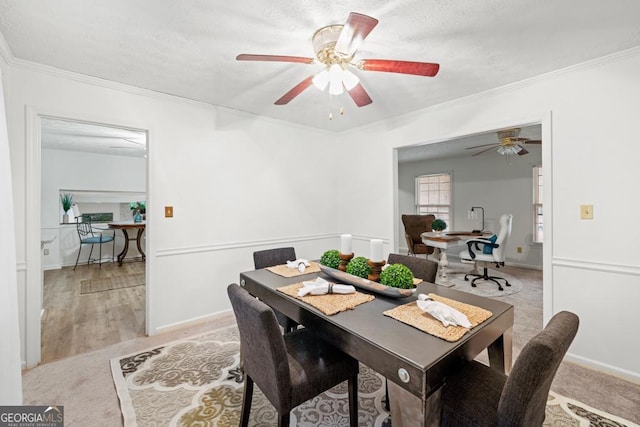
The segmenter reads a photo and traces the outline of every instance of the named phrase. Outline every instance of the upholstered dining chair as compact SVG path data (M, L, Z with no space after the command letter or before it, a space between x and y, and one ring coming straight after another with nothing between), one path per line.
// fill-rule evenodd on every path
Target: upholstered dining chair
M409 268L413 272L414 277L419 278L426 282L435 283L436 277L437 275L438 263L434 261L400 254L390 253L388 257L387 264L402 264Z
M491 281L497 284L500 291L504 290L499 280L504 280L506 286L511 286L507 279L497 276L490 276L488 273L488 263L495 263L496 268L504 266L506 254L506 243L511 233L512 225L513 215L509 214L504 214L499 218L500 228L499 233L488 238L473 238L466 241L467 246L467 250L461 252L460 255L461 260L478 262L479 261L483 263L483 274L467 273L464 278L467 282L470 276L475 278L471 282L471 287L476 287L476 281L480 280Z
M240 425L244 427L248 426L254 384L256 384L278 412L278 426L288 427L290 422L290 411L298 405L343 382L348 381L349 410L350 426L354 427L358 426L358 406L357 395L359 366L358 361L325 342L308 329L302 328L282 336L273 310L236 284L230 284L227 289L236 319L240 336L240 346L244 361L245 384Z
M442 391L442 426L496 426L500 427L525 426L542 426L545 416L546 403L551 385L558 368L577 332L579 324L578 316L570 312L564 311L558 313L548 322L547 326L524 346L508 376L479 362L473 361L469 363L452 377L447 379Z
M296 261L296 256L295 249L292 247L281 247L283 248L278 248L256 251L253 253L254 265L255 270L274 266L284 264L288 261ZM283 327L285 333L291 332L297 328L299 324L278 311L274 310L279 324Z
M95 243L99 245L99 256L98 260L100 268L102 263L102 245L106 243L112 242L112 255L111 260L113 261L115 254L115 230L100 229L100 232L92 226L91 220L89 217L85 217L86 221L80 222L76 222L78 238L79 236L80 246L74 267L74 271L78 264L83 245L91 245L90 253L88 259L87 264L90 264L94 260L91 258Z
M425 215L413 215L403 214L401 218L405 229L405 237L407 244L409 255L425 254L427 256L433 252L434 248L426 245L422 242L421 233L432 231L431 224L435 220L435 216L431 214Z

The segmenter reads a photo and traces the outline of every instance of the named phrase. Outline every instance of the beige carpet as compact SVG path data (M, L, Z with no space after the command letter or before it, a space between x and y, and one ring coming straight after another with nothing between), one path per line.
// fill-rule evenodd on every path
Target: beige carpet
M476 280L476 287L471 287L471 281L475 278L470 276L468 281L464 280L464 275L472 270L472 265L454 262L449 262L449 266L447 269L447 278L444 282L440 276L440 270L436 279L436 283L457 290L491 298L502 297L515 294L521 291L524 283L515 276L506 272L504 268L497 269L495 268L489 268L488 272L489 276L495 276L503 278L507 280L511 286L506 286L504 280L499 280L503 288L501 292L495 282L482 279ZM482 269L479 265L477 274L482 274Z
M231 371L238 365L238 334L235 326L231 326L111 360L111 368L122 411L125 426L165 426L210 425L229 426L238 425L242 398L243 385ZM335 426L348 425L348 404L346 382L297 407L292 413L291 426ZM552 393L548 400L545 426L568 426L597 425L639 427L637 425L613 415L594 409L574 400ZM359 425L382 426L389 414L383 410L384 378L362 364L359 379ZM276 414L269 402L256 388L252 407L250 426L267 426L274 425Z
M122 276L101 278L99 279L86 279L81 281L80 294L85 294L108 291L111 290L139 286L144 286L145 282L145 273L140 274L134 274Z

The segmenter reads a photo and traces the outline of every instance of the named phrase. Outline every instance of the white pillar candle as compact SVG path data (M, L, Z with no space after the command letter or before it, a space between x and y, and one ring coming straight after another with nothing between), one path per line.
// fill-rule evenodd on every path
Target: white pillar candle
M378 239L372 239L370 242L370 258L372 262L381 262L383 259L383 244L382 240Z
M350 234L344 234L342 235L341 236L341 248L340 253L346 255L351 254L352 252L352 235Z

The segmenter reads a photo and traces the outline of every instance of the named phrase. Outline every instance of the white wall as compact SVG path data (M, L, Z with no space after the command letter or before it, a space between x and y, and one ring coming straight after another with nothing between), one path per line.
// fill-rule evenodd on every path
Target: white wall
M415 178L420 175L452 172L452 203L453 219L452 224L448 224L448 230L470 230L480 228L480 220L470 221L467 214L472 205L484 207L485 221L485 229L495 232L499 231L499 217L504 213L510 213L514 215L511 235L506 245L506 260L508 264L542 269L542 245L532 243L533 238L533 166L541 164L541 147L531 145L526 147L530 154L513 158L510 162L506 162L504 157L494 152L475 157L470 155L435 160L403 162L398 168L398 198L399 214L415 214ZM462 248L458 248L448 251L452 256L457 257ZM403 225L399 223L398 233L402 238L404 231ZM401 237L399 247L406 251L406 245ZM522 253L517 253L517 247L522 247Z
M339 194L342 209L351 213L342 223L344 228L360 234L382 235L390 242L398 242L398 227L393 206L397 206L394 148L426 142L433 143L513 125L534 123L550 115L543 123L543 164L545 168L545 233L553 238L544 245L544 286L545 320L560 310L571 309L581 317L581 326L569 356L603 370L609 370L640 382L640 340L630 339L630 326L640 323L640 258L637 254L637 212L640 207L636 186L640 179L640 145L634 137L640 130L637 114L640 109L640 48L581 66L386 121L339 135L343 145L341 163L343 182L366 183L368 188L376 189L375 197L354 190ZM580 204L594 204L594 220L579 220ZM369 156L360 156L365 150Z
M40 224L40 209L34 212L25 207L34 201L27 196L33 191L27 176L37 139L29 140L29 131L40 114L121 126L149 131L148 152L147 230L148 330L152 334L164 329L230 309L225 285L238 281L239 273L253 268L252 255L253 250L279 245L295 245L301 257L317 258L326 247L337 243L335 208L333 195L338 187L330 166L337 144L333 135L276 121L116 85L99 86L85 83L82 76L65 77L66 73L37 71L17 65L10 70L11 95L8 100L9 127L12 163L15 167L13 180L18 263L26 266L19 273L18 282L21 296L22 348L32 349L22 355L27 364L35 362L32 342L38 326L31 306L39 306L39 265L32 265L27 241L32 224ZM174 206L174 218L164 218L164 205ZM29 244L39 243L38 233Z
M41 258L45 269L57 268L75 264L79 248L79 242L75 225L60 225L61 211L59 199L59 190L132 191L145 193L146 189L146 159L134 157L117 156L84 152L47 149L41 149L41 156L41 204L42 240L56 239L47 246L49 253ZM119 205L102 204L102 208L108 210L94 210L85 204L82 213L114 211L114 221L119 220L120 209ZM118 254L124 246L123 232L117 231L115 253ZM103 259L112 254L112 244L103 244ZM88 261L89 246L85 246L81 252L80 263ZM137 247L131 245L127 257L138 256ZM107 227L97 224L98 227ZM92 257L98 257L94 253Z
M11 173L12 167L10 163L4 90L5 65L0 55L0 198L5 201L5 209L0 209L0 272L0 340L1 344L0 349L0 405L22 405L22 386L20 369L19 334L19 302L17 288L15 242L14 235L13 198Z

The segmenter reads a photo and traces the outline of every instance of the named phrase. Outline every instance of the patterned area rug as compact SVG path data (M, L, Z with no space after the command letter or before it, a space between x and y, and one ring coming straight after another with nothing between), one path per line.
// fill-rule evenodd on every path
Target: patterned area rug
M144 272L139 274L132 274L121 276L101 278L102 279L89 279L81 280L80 294L87 294L125 288L145 285L145 276Z
M442 281L438 273L436 284L440 284L454 289L487 297L498 297L515 294L522 290L522 282L515 277L506 273L501 269L489 268L488 272L490 276L495 276L505 278L512 286L505 286L504 280L499 280L504 290L500 291L498 287L494 282L481 279L476 282L477 287L472 287L471 284L473 277L469 277L469 281L465 281L464 277L466 273L471 271L473 265L450 262L447 271L447 275L448 283ZM478 274L482 273L482 269L480 266Z
M231 371L239 362L239 345L237 328L232 326L131 355L117 358L111 361L112 374L121 404L124 426L237 426L239 422L243 385ZM315 427L319 426L336 427L348 425L348 406L346 382L295 408L290 421L292 426ZM617 426L640 427L632 423L566 398L552 393L547 404L545 426ZM384 378L362 364L359 379L359 425L381 427L388 415L383 409L384 387ZM251 411L251 426L265 427L276 425L276 412L256 386Z

